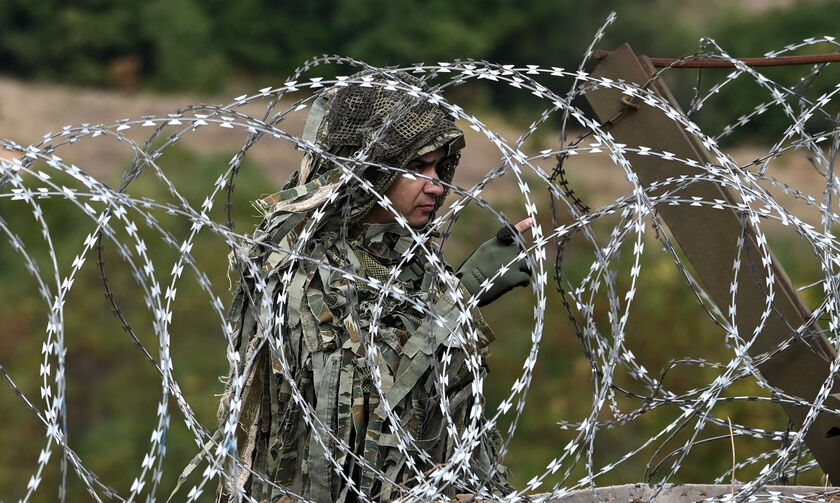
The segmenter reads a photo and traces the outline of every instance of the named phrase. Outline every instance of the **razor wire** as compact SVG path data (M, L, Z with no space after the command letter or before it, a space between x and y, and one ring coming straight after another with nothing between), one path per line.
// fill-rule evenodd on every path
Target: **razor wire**
M462 314L453 347L473 347L477 337L470 311L478 298L461 298L454 275L434 252L433 241L445 245L467 208L480 207L501 225L510 225L510 217L484 196L495 181L511 179L521 212L536 220L530 238L516 240L532 269L533 318L523 321L531 345L507 397L485 411L474 410L463 434L453 428L445 392L440 404L450 435L458 437L452 457L425 473L407 456L417 483L400 488L401 501L444 501L447 488L474 493L481 501L546 501L598 485L605 476L650 451L649 475L660 486L673 481L703 445L742 437L764 440L776 446L741 461L713 481L726 484L735 470L763 465L760 473L720 500L778 501L765 487L781 478L819 469L803 441L817 414L840 415L830 396L840 360L828 362L831 372L814 400L806 400L768 384L759 371L761 364L808 336L809 326L819 321L829 324L823 333L836 353L840 303L837 271L840 255L833 229L839 222L834 164L840 142L837 109L839 86L819 96L808 95L808 83L825 67L815 67L798 88L787 88L739 62L710 40L703 41L703 55L735 64L732 73L691 102L690 114L701 113L705 104L738 80L751 79L769 97L714 137L704 132L688 116L641 85L595 77L585 71L586 57L578 70L468 60L377 69L343 56L324 56L305 63L284 84L237 97L228 106L192 105L163 116L146 116L108 124L68 126L27 147L2 139L0 146L15 157L0 164L0 201L30 212L46 246L46 261L21 236L23 223L0 216L5 248L32 277L49 316L31 337L43 339L37 398L26 393L4 366L0 368L8 386L43 427L43 443L37 463L29 473L21 501L31 501L41 491L44 470L59 455L62 475L58 499L65 500L66 477L76 477L94 501L165 501L170 491L161 489L167 436L175 409L194 438L197 471L183 474L189 486L172 498L189 502L212 497L219 480L233 481L241 467L226 468L239 447L234 440L245 382L254 361L240 361L222 297L228 285L214 284L198 264L193 251L200 233L209 233L226 244L238 274L249 273L263 290L266 280L247 252L256 243L248 230L233 230L232 193L253 188L235 184L251 147L259 141L287 142L303 152L325 156L342 168L342 179L323 205L335 204L342 189L352 182L393 212L393 207L359 174L370 164L362 151L351 157L334 156L305 139L288 132L284 120L335 86L380 85L441 106L496 147L500 163L470 188L448 183L452 202L441 209L427 230L412 229L398 213L395 220L411 234L414 244L384 283L330 266L353 282L380 290L374 313L386 297L403 300L433 319L440 317L428 305L398 289L396 277L412 257L420 254L433 264L447 295ZM106 294L127 335L160 376L160 399L147 450L128 491L120 492L86 466L67 435L67 348L75 334L65 330L66 305L83 266L96 260ZM499 454L503 461L525 411L545 335L545 323L560 301L581 344L568 357L587 360L592 372L592 408L583 420L557 419L559 427L576 433L526 485L507 495L492 495L466 461L489 428L508 425ZM670 258L703 315L720 331L729 361L677 357L661 369L650 369L630 350L628 320L644 292L638 289L646 268L643 258L657 244ZM759 282L774 276L765 228L773 224L803 241L823 275L806 289L819 297L806 324L793 327L785 343L757 356L748 352L774 312L774 282L767 281L761 319L753 334L738 334L737 280L741 268L750 268ZM193 275L225 340L233 390L231 405L220 425L200 423L174 372L172 320L186 274ZM758 240L755 249L741 235L736 263L726 264L733 279L729 306L713 302L656 213L665 204L735 211ZM641 145L623 145L579 107L578 98L598 88L612 88L656 108L697 139L718 159L720 165L706 165ZM189 200L160 163L180 140L211 129L248 133L247 139L199 205ZM510 142L477 117L445 98L446 91L479 81L529 94L544 110L520 138ZM61 157L64 148L102 136L114 139L133 151L134 159L121 184L114 189ZM740 166L719 144L727 135L756 121L770 108L783 111L790 123L767 152ZM732 402L790 404L809 408L805 421L796 431L729 423L717 407ZM573 181L573 159L586 156L602 157L627 184L628 192L600 206ZM599 458L599 440L605 431L633 425L659 411L671 411L663 427L608 462ZM104 248L116 250L122 270L130 273L153 321L140 335L108 280L118 272L104 257ZM86 216L93 229L80 235L71 263L61 262L47 203ZM821 200L774 175L774 162L783 155L805 151L822 179ZM699 175L674 177L643 187L627 154L652 156L700 169ZM342 442L317 417L295 385L281 351L277 361L320 447ZM668 389L668 376L682 368L714 369L716 376L704 385L688 390ZM270 335L282 331L290 271L276 305L263 298L270 313L263 343L275 349L281 343ZM318 210L305 225L297 243L288 248L275 247L296 263L318 262L304 251L325 211ZM387 401L382 402L401 452L425 456ZM738 202L683 197L682 189L698 183L716 184L737 195ZM529 153L530 138L558 120L562 130L560 145ZM162 271L149 251L150 236L163 241L177 256L170 272ZM167 188L166 201L133 195L132 189L143 178L153 177ZM568 275L565 261L574 246L587 249L589 267L581 278ZM481 378L477 354L467 353L475 401L484 402L484 387L495 385ZM786 54L819 44L839 45L832 37L812 38L771 54ZM433 366L441 391L452 354L448 350ZM753 379L763 395L732 394L747 377ZM570 117L587 131L568 144L565 138ZM429 84L428 90L401 81L397 72L414 74ZM176 219L189 227L185 237L168 229L163 219ZM265 104L262 117L244 112L245 105ZM376 344L366 344L366 358L372 363L379 357ZM789 210L790 200L809 212L810 220ZM335 472L353 485L336 459L328 458ZM538 201L536 187L552 196L550 207ZM373 386L384 387L376 365L371 365ZM686 435L682 446L665 453L676 435ZM362 67L383 78L349 76ZM809 122L816 117L829 127L813 131ZM326 67L335 77L308 76ZM488 291L505 268L481 287ZM371 501L376 495L357 494L360 501ZM144 141L128 135L146 130Z

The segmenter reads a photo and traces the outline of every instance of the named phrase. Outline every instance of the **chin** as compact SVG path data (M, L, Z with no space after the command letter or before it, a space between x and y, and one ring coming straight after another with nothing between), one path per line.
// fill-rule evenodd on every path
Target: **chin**
M429 223L430 219L429 217L424 217L426 218L420 218L412 220L409 221L410 226L415 229L420 229L424 227Z

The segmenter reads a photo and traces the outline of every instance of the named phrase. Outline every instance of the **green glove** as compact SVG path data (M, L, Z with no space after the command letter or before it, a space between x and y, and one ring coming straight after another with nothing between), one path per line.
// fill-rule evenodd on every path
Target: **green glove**
M470 293L474 296L481 290L483 282L497 274L503 266L507 266L508 270L492 280L493 284L480 295L477 306L484 306L494 301L515 287L528 285L531 277L531 271L527 264L525 257L515 260L521 250L516 244L513 236L516 231L510 226L505 226L500 229L496 236L487 241L477 248L473 254L460 266L456 274Z

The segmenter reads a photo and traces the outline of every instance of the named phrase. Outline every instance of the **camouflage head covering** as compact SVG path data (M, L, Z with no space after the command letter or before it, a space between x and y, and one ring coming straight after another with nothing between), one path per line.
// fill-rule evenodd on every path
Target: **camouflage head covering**
M464 134L455 124L452 116L443 108L418 95L417 91L430 92L427 85L415 77L404 73L389 74L387 78L367 70L353 76L352 81L361 82L331 89L316 101L307 120L304 139L312 142L325 154L307 152L299 170L280 192L265 199L264 203L274 211L305 211L321 205L324 193L336 189L341 169L331 156L352 157L362 152L360 159L366 165L361 170L360 176L372 184L376 193L384 194L402 172L390 168L403 168L415 158L442 147L446 148L445 156L438 165L438 177L445 183L451 183L464 143ZM352 184L341 192L345 195L342 202L351 204L350 222L359 221L376 203L374 195ZM444 191L437 201L438 208L448 192Z

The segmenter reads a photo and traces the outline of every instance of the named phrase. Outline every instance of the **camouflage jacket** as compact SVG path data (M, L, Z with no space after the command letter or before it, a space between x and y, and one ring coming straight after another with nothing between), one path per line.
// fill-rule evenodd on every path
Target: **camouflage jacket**
M461 433L470 419L477 398L471 386L475 376L487 374L484 358L493 335L476 308L471 312L471 320L466 324L452 292L459 289L465 300L469 295L453 276L449 288L440 288L439 276L425 254L417 252L407 263L402 256L412 246L413 238L396 224L374 225L345 242L338 239L338 231L322 230L306 246L303 254L315 260L292 260L288 252L300 214L286 214L278 219L267 218L256 234L259 241L278 244L280 248L255 247L254 261L262 266L264 287L246 274L230 311L242 362L253 362L245 382L237 438L238 460L236 486L256 500L276 501L285 495L319 502L360 500L356 490L372 501L391 501L419 482L432 467L448 461L457 445L452 432ZM444 493L469 492L480 486L499 492L509 492L505 468L496 462L499 433L489 428L466 457L476 477L461 477L459 487L449 486ZM383 288L373 288L389 281L397 294L381 294ZM222 501L230 497L230 485L222 488ZM230 413L223 399L219 419ZM463 336L467 330L475 334L471 339ZM393 413L389 419L384 402ZM444 402L449 419L441 411ZM483 425L483 412L476 421Z

